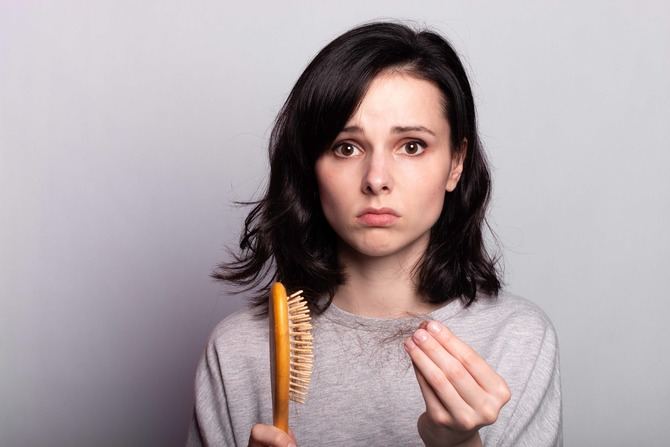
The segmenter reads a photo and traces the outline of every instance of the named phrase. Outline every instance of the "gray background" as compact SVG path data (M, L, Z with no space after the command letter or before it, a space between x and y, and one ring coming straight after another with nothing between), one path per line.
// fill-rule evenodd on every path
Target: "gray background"
M307 63L328 41L356 24L378 18L403 18L434 27L450 39L465 61L475 92L483 139L495 177L490 221L503 244L508 290L537 302L553 320L560 339L566 445L662 445L670 395L668 348L668 219L670 215L669 144L670 88L670 9L665 2L337 2L317 6L308 2L274 3L69 1L47 2L3 1L0 6L0 446L144 445L182 445L191 413L193 372L211 328L242 303L207 276L216 263L226 258L225 245L235 245L246 210L233 207L230 202L258 197L267 168L266 145L274 116Z

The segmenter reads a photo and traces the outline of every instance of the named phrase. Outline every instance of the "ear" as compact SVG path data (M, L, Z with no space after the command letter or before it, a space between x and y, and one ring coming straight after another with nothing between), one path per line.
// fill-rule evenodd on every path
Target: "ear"
M456 187L461 176L463 169L464 161L466 157L467 153L467 148L468 144L467 138L464 138L461 143L459 148L453 152L452 157L451 164L451 168L447 182L446 189L448 192L452 192Z

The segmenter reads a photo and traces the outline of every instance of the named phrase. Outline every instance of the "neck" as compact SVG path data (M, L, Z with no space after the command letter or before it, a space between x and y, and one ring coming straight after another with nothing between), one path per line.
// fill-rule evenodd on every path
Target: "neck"
M333 302L340 308L350 313L368 317L389 318L406 317L416 313L428 313L438 308L439 305L426 303L425 298L416 292L416 283L411 271L414 266L424 252L427 246L427 240L410 246L391 255L374 257L364 255L342 244L339 251L339 258L346 271L346 283L339 286L333 298Z

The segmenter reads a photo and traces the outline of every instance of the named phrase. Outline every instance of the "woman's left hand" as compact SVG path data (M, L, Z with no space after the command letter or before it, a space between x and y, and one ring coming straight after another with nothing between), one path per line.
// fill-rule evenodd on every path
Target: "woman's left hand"
M478 431L481 427L492 424L497 420L500 410L511 399L511 393L504 379L494 371L476 351L459 339L445 326L439 322L432 320L423 322L413 336L405 341L405 348L412 359L415 371L426 405L426 411L419 418L417 426L420 435L427 446L460 446L481 445Z

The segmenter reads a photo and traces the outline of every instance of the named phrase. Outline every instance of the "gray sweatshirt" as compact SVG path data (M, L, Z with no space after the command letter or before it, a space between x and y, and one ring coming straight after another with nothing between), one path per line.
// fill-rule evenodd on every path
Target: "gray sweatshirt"
M540 307L524 298L502 292L496 299L483 295L467 309L460 300L453 301L422 317L391 319L365 317L346 312L333 304L321 315L312 317L314 344L314 367L305 404L290 402L289 425L295 434L299 447L336 446L424 446L417 430L417 419L427 409L409 356L403 349L403 341L414 332L423 318L441 321L458 337L478 352L495 371L505 379L511 391L512 398L502 409L496 422L479 430L484 446L513 447L562 446L562 408L558 340L553 324ZM227 316L214 329L196 371L194 412L186 446L247 446L251 429L255 423L272 424L272 410L267 319L255 319L251 310L244 309Z

